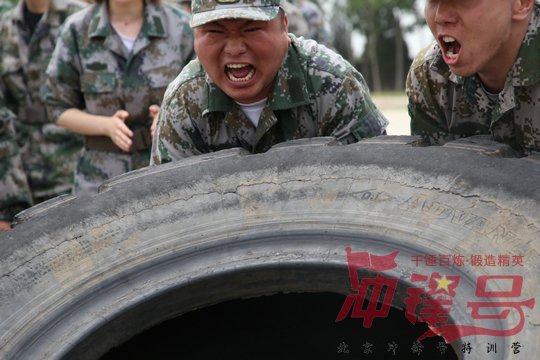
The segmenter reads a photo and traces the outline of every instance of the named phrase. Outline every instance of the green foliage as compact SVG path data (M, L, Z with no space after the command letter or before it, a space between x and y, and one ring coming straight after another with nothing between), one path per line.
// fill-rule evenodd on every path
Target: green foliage
M403 34L416 26L424 23L423 17L416 8L416 0L349 0L347 4L349 16L355 28L365 35L367 39L366 50L363 61L368 70L367 77L371 87L376 91L380 91L384 88L391 88L398 89L402 88L408 65L407 53L403 39ZM409 28L403 28L401 19L404 14L412 15L415 20L413 25ZM387 79L393 74L394 79ZM392 84L388 87L388 81Z
M357 29L364 33L371 31L381 32L392 27L393 25L389 23L389 19L395 10L399 10L400 12L414 15L418 24L423 23L423 16L417 12L415 5L416 0L349 0L348 3L350 16L353 23ZM373 29L369 28L369 23L373 23L375 26Z
M16 5L18 1L16 0L0 0L0 14L8 10Z

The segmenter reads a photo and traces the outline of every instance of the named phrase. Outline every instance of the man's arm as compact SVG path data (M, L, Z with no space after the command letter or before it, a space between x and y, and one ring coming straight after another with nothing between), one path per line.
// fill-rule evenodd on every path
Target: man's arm
M360 73L355 70L353 70L348 73L339 86L340 87L335 96L333 103L324 115L328 120L322 122L326 125L322 132L322 136L332 135L342 142L347 143L355 142L361 139L385 134L388 121L376 106L371 97L368 87Z
M204 151L195 144L202 143L201 135L193 123L189 109L194 107L198 99L193 99L189 102L184 96L182 87L178 85L178 78L170 84L164 96L163 102L159 114L152 144L150 166L156 165L203 153Z

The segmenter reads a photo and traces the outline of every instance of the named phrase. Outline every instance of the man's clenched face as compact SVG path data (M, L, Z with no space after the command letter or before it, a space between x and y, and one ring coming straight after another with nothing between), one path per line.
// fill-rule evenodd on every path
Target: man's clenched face
M273 81L284 59L290 40L287 33L288 20L286 15L279 15L270 21L253 21L242 19L231 19L219 20L194 28L195 50L199 60L211 79L230 97L234 100L241 103L252 103L263 99L268 96L272 88Z

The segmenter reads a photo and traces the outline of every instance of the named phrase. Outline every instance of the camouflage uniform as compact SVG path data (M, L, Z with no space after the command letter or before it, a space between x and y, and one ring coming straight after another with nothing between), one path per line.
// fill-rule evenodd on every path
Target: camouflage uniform
M275 79L272 92L269 96L256 128L247 118L236 103L212 82L197 60L192 61L169 87L165 95L152 148L152 164L158 164L194 155L235 147L242 147L253 153L264 152L277 143L293 139L333 135L345 143L354 142L362 138L383 134L388 122L372 102L367 86L360 73L339 55L311 40L305 40L290 34L292 42L285 59Z
M71 108L77 108L94 115L111 116L123 108L131 115L125 123L134 133L132 153L125 153L115 146L108 137L90 136L85 138L85 148L77 165L76 178L76 192L95 193L98 187L104 180L148 165L151 141L149 131L151 121L147 107L153 104L160 104L167 85L176 77L183 67L193 56L193 37L187 13L169 5L157 6L147 2L144 8L144 23L130 54L110 24L106 2L92 6L69 18L66 22L47 72L46 101L50 118L56 121L63 112Z
M33 197L36 203L66 192L70 192L73 184L73 173L76 157L82 146L81 138L72 133L58 127L48 121L40 90L45 80L45 71L55 44L60 25L68 15L77 11L83 7L83 3L65 0L54 0L51 4L48 12L42 16L33 33L24 21L23 13L24 2L20 1L16 7L3 14L0 27L0 36L2 40L0 46L0 74L5 85L6 104L17 117L15 124L17 140L21 150L21 156Z
M13 126L15 115L9 111L5 105L2 90L0 87L0 221L6 221L10 222L16 213L32 205L32 199L23 167L20 156L18 146L15 139L15 132Z
M530 150L540 150L540 75L539 69L540 43L540 6L537 2L534 7L530 23L516 61L508 75L504 89L496 98L490 99L477 76L461 77L451 73L448 66L444 63L439 46L434 43L419 53L413 63L407 79L407 92L409 99L409 111L411 118L411 132L422 136L427 144L440 144L453 139L480 134L491 134L495 140L507 143L516 148L526 152Z

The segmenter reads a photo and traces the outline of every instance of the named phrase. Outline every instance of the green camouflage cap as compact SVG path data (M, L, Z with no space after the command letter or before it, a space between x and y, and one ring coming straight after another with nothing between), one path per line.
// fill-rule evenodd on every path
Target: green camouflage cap
M279 8L285 0L192 0L192 14L191 27L196 27L214 21L222 19L246 19L260 21L270 21L277 15Z

